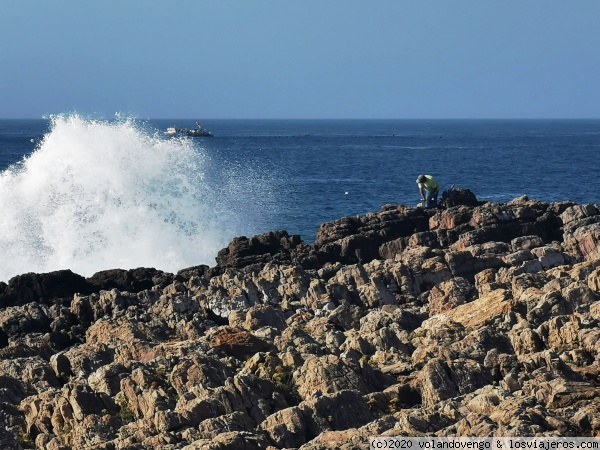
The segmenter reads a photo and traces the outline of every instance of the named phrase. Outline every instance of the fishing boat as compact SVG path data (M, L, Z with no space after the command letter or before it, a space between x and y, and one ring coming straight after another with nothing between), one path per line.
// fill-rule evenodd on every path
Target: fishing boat
M197 129L191 129L175 127L169 127L164 133L169 136L178 136L201 137L213 137L212 133L204 128L196 121Z

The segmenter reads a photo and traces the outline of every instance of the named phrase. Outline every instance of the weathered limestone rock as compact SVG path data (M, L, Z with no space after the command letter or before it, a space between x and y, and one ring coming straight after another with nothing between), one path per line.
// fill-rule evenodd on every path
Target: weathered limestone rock
M232 413L214 418L206 419L200 423L199 428L201 435L208 439L216 437L223 433L234 432L239 432L252 430L255 426L253 420L249 417L247 413L241 411L237 411Z
M447 199L445 210L386 205L381 212L343 219L320 226L315 243L308 245L282 231L234 241L217 256L217 267L193 266L172 275L152 269L102 271L87 280L68 271L23 275L0 285L0 447L57 450L158 450L302 448L308 450L365 447L371 435L454 436L518 436L597 435L600 431L599 409L600 299L599 205L577 205L567 202L549 204L521 197L505 204L479 203L466 194Z
M42 274L29 273L14 277L8 283L5 288L0 290L0 307L17 306L24 305L28 303L39 303L47 305L56 299L71 298L74 294L79 292L85 294L91 292L92 289L83 277L68 270L59 271Z
M263 434L258 434L248 431L233 431L220 434L211 439L200 439L182 448L182 450L265 450L270 443L267 437Z
M467 328L472 328L481 324L485 324L499 317L502 317L514 308L514 302L511 297L509 292L503 289L492 291L472 302L461 305L446 313L446 316L451 320L461 324Z
M46 312L39 304L34 302L21 306L8 307L0 310L0 329L4 332L7 337L17 337L29 333L45 333L50 331L50 320Z
M491 378L483 366L474 361L467 360L447 362L436 358L428 362L419 373L414 382L415 388L419 389L424 406L430 408L434 406L439 402L445 400L472 392L488 384L491 380Z
M274 259L289 257L289 252L301 242L300 237L296 235L289 236L286 231L277 231L250 238L240 237L233 240L226 249L221 250L217 256L217 263L223 267L233 267L240 268L251 264L268 262Z
M105 344L95 342L75 346L58 354L56 360L54 361L53 368L57 376L62 379L72 376L81 376L86 377L101 367L114 361L115 353L114 349Z
M92 373L88 378L88 384L95 392L107 394L109 396L113 397L120 391L121 381L123 379L129 374L129 370L123 365L114 361L113 363L108 364L101 367Z
M0 376L4 376L12 378L32 387L40 391L59 386L59 382L48 362L37 356L33 357L19 358L8 360L4 360L0 361Z
M500 396L494 392L486 392L479 394L467 403L467 407L473 412L478 414L483 415L489 416L496 408L500 402Z
M284 313L280 310L268 305L256 305L251 307L246 314L244 326L248 331L256 330L262 327L269 326L281 331L286 328Z
M96 292L103 291L109 291L115 289L132 293L136 293L157 285L164 286L173 280L173 276L152 268L139 268L130 270L112 269L98 272L86 280L91 285Z
M291 447L296 448L306 443L307 439L306 418L301 408L294 406L279 411L269 416L260 424L260 428L265 431L276 446L280 448L284 448Z
M571 233L576 229L582 226L585 226L596 222L596 218L600 213L596 205L588 204L584 204L582 205L573 205L565 209L560 215L564 228L565 234Z
M440 313L453 309L458 306L467 302L471 299L473 287L469 281L463 278L457 277L433 287L429 293L429 311L430 315L434 315Z
M258 352L265 352L274 348L267 342L246 331L222 328L210 333L209 342L213 347L222 351L228 355L244 360Z
M600 394L598 388L587 382L568 381L563 379L559 379L549 381L547 386L550 392L544 392L544 397L539 390L535 394L537 398L545 403L549 409L563 408L569 406L585 405L591 400L598 398Z
M298 388L298 392L303 399L313 398L325 394L332 394L344 390L355 390L363 395L383 386L374 386L372 383L376 377L363 375L373 371L368 365L361 366L358 362L352 359L342 358L332 355L326 355L320 357L312 356L307 358L301 368L296 372L294 372L294 380Z
M460 206L436 212L436 214L429 219L429 228L432 230L449 230L454 229L462 225L467 224L471 221L473 212L472 209L464 206Z
M117 409L115 404L109 396L103 393L96 393L86 385L76 384L71 386L67 385L62 389L62 393L71 407L74 419L78 421L83 421L87 416L94 415L100 415L104 412L114 414Z
M332 394L328 394L318 397L314 397L302 403L299 408L302 410L306 418L306 432L309 437L318 435L325 431L334 430L341 430L360 427L371 421L375 418L370 412L364 397L355 391L349 390L342 390Z
M574 251L577 250L579 254L588 260L598 259L600 256L600 223L595 223L593 224L577 228L572 235L566 237L565 242L566 247ZM597 216L599 221L600 221L600 216Z

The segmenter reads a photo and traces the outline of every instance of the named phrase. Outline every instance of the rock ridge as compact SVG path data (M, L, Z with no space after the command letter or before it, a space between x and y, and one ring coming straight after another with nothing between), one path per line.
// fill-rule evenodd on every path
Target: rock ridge
M215 267L195 266L170 274L151 268L105 270L87 278L66 270L43 274L23 274L0 286L0 449L259 449L300 448L304 450L368 448L368 436L596 436L600 434L600 206L564 202L546 203L523 196L503 204L479 202L469 190L455 190L439 210L385 204L381 211L322 224L312 245L282 230L251 237L238 237L217 254Z

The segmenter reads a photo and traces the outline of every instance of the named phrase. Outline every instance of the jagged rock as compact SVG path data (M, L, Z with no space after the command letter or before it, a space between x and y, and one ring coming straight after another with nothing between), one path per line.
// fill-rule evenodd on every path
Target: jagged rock
M577 228L573 233L565 238L565 247L573 251L576 255L580 255L587 260L598 259L600 256L600 223L595 223L593 224ZM600 216L597 216L599 221L600 220Z
M565 264L569 257L562 252L555 249L549 246L542 246L536 248L532 250L532 254L536 256L540 262L544 270L545 270Z
M469 393L484 386L490 382L491 378L483 366L474 361L467 360L447 362L439 359L432 359L423 368L415 380L415 387L420 390L424 406L432 408L438 402Z
M14 429L14 427L10 427L6 426L6 422L0 419L0 448L7 449L23 450L22 444L31 445L31 437L28 433L24 433L20 432L20 427L15 427L18 429ZM5 414L4 410L1 412Z
M265 352L271 350L272 346L266 341L257 337L249 332L241 330L234 330L222 328L211 333L209 341L212 346L231 356L244 360L258 352Z
M117 435L118 430L122 424L116 417L108 414L101 415L89 414L82 421L75 423L71 430L65 430L65 441L68 441L73 448L92 448L102 450L109 450L114 447L113 440Z
M64 397L66 398L72 409L74 419L78 421L83 421L88 415L99 415L103 413L115 413L117 409L115 404L109 396L103 393L96 393L86 385L76 384L72 386L64 386L62 392Z
M290 236L286 231L276 231L253 237L249 239L245 237L236 238L230 243L228 247L219 252L216 259L219 266L239 268L258 263L264 263L274 260L283 258L289 260L290 251L300 244L302 239L297 235Z
M173 275L162 272L153 268L139 268L130 270L114 269L98 272L85 280L91 285L96 292L102 291L109 291L113 289L135 293L151 288L156 285L161 286L165 286L173 279Z
M254 421L250 418L246 412L237 411L230 414L214 418L206 419L200 423L199 428L201 435L208 439L214 438L223 433L239 431L239 432L253 429L255 426Z
M103 271L86 280L68 271L24 275L0 286L0 448L35 447L48 450L123 449L269 448L331 449L364 447L373 435L477 436L596 435L600 430L597 404L600 375L600 257L597 232L600 221L599 205L576 205L570 202L548 204L522 197L505 204L480 203L466 191L436 210L387 205L379 212L322 224L312 245L282 231L233 241L217 258L217 267L194 266L172 275L152 269Z
M172 370L169 375L169 381L179 396L192 391L197 387L202 389L215 388L223 386L226 380L234 375L233 370L215 357L209 357L198 354L192 354L191 356L178 363Z
M333 355L326 355L321 357L309 356L299 370L294 373L294 380L298 388L298 392L303 399L313 398L325 394L329 394L350 389L365 394L386 387L383 381L373 374L373 369L354 360Z
M286 326L283 312L282 311L268 305L256 305L251 307L246 314L244 325L247 330L256 330L262 327L267 326L272 327L280 331L282 331Z
M303 450L339 450L337 449L347 450L359 448L366 448L370 445L369 438L375 436L380 436L385 434L386 430L392 429L396 423L393 416L387 416L368 423L361 427L337 431L325 431L300 448Z
M466 407L472 412L481 415L489 416L496 408L500 403L500 402L505 396L502 391L488 387L476 391L476 396L467 402Z
M295 447L299 447L305 443L307 438L306 433L306 418L301 408L294 406L276 412L268 417L260 424L260 428L266 432L273 443L280 448Z
M218 318L227 319L232 312L240 310L245 310L258 303L261 303L261 295L254 283L248 281L243 272L231 269L227 269L221 274L215 277L211 278L207 287L201 285L193 288L194 296L198 301L201 306Z
M328 316L329 322L338 326L345 330L358 329L360 325L360 320L364 313L364 310L360 306L347 304L349 302L342 302L342 304L335 308Z
M480 324L485 324L493 320L506 314L514 308L514 302L511 298L510 293L503 289L492 291L472 302L461 305L450 311L446 312L448 319L461 324L467 328L475 327Z
M68 377L72 375L77 376L88 376L93 372L103 366L114 361L115 354L114 350L104 344L93 342L75 346L58 354L57 359L52 366L55 372L57 377L62 378Z
M223 433L211 439L200 439L182 448L182 450L263 450L267 448L270 443L266 435L254 433L249 431L233 431Z
M54 387L58 387L60 384L48 362L37 356L34 357L16 358L9 360L4 360L0 361L0 376L6 376L20 381L41 391Z
M94 323L86 332L86 341L104 345L115 348L116 356L122 364L131 360L142 361L148 361L154 357L154 353L150 342L154 337L153 332L144 323L137 321L131 321L123 317L121 317L115 320L111 319L106 320L102 319Z
M448 281L443 282L433 287L429 293L429 311L431 315L434 315L454 308L469 301L473 290L473 287L469 281L459 276Z
M407 356L411 354L413 350L407 330L412 330L420 323L419 319L408 312L397 308L394 309L390 308L390 311L376 310L372 311L360 319L360 328L357 330L352 330L340 336L341 341L343 336L343 344L339 346L339 349L345 352L353 350L365 355L374 355L376 351L386 352L390 358L392 353L398 356L402 354Z
M539 352L543 347L543 343L541 338L537 332L527 326L520 326L512 329L508 334L513 348L516 355L521 355Z
M600 392L598 388L587 382L572 381L559 378L549 381L536 379L525 382L524 391L529 394L536 397L538 401L544 404L550 409L563 408L569 406L575 406L584 405L592 401L600 396Z
M521 236L516 238L511 241L511 245L512 249L516 252L520 250L531 250L535 248L543 246L543 240L539 236L533 235L531 236Z
M461 188L457 189L453 187L442 193L440 203L448 208L454 206L460 205L473 206L477 206L481 203L477 199L473 192L468 189Z
M247 374L238 374L233 378L233 383L242 400L243 407L256 424L259 424L275 411L286 408L289 406L283 393L279 391L273 382L261 379L253 375Z
M129 373L126 367L119 363L115 362L102 366L91 374L88 378L88 384L96 392L107 394L109 396L114 397L120 391L121 385L121 380L125 378Z
M600 408L596 402L595 404L587 405L580 409L572 416L571 421L576 427L580 429L585 433L590 433L595 434L600 428L600 423L599 416Z
M41 274L30 273L14 277L8 283L3 292L0 292L0 307L15 306L24 305L32 302L36 302L48 305L55 299L71 298L76 293L86 294L92 292L92 287L88 284L84 278L68 270L63 270Z
M159 428L159 425L164 425L165 419L160 413L171 411L175 408L176 403L174 398L167 392L160 377L144 368L140 367L132 371L131 375L125 378L121 382L121 389L119 393L116 397L116 402L119 406L122 412L126 409L136 419L142 419L151 420L158 429L164 429L164 426Z
M20 380L6 375L0 375L0 402L8 404L17 405L32 392L26 389L26 384Z
M46 333L50 331L50 325L51 321L48 316L46 311L36 302L32 302L22 306L8 307L0 310L0 329L10 338L24 335L30 333Z
M446 209L436 212L436 214L430 218L429 224L430 230L451 230L469 223L472 217L472 209L464 206L459 206L454 208ZM466 230L466 227L462 228Z
M565 234L572 233L577 228L588 225L592 223L596 223L600 212L596 205L588 204L581 205L572 205L564 210L560 215L564 228Z
M342 390L332 394L327 394L309 399L303 402L299 407L306 419L306 433L309 438L330 430L343 430L351 428L357 428L375 419L368 406L364 397L355 391L351 390Z

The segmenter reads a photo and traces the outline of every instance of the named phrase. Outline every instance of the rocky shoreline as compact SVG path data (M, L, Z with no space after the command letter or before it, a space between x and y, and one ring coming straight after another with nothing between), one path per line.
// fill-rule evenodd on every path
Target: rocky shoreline
M148 449L242 449L301 448L305 450L368 448L369 436L600 436L600 205L578 205L571 202L545 203L522 197L505 204L481 203L468 190L457 190L447 201L447 208L435 211L388 204L379 212L322 224L312 245L282 231L234 240L217 255L217 265L192 267L173 275L149 268L104 271L86 279L69 271L22 275L0 284L0 449Z

